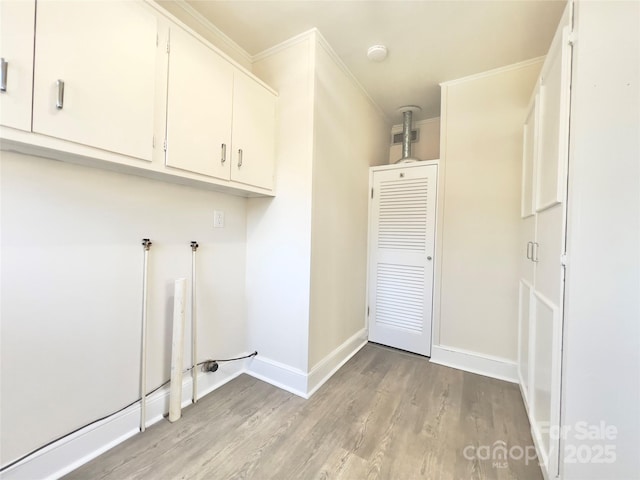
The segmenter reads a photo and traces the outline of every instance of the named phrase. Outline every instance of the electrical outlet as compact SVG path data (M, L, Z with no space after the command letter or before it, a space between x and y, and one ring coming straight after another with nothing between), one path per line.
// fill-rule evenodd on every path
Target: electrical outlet
M224 228L225 224L225 220L224 213L223 211L214 211L214 228Z

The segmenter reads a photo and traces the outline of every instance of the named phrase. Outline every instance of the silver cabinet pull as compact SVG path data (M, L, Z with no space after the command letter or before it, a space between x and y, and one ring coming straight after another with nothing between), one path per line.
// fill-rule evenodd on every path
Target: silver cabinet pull
M242 167L243 159L243 151L244 150L240 149L238 151L238 168Z
M4 58L0 58L0 91L5 92L6 92L7 88L7 81L8 63Z
M223 166L226 161L226 144L222 143L224 144L221 144L221 163Z
M62 108L63 110L64 100L64 81L62 80L58 80L56 81L57 89L57 93L56 108L61 110Z
M526 255L527 259L531 260L532 258L533 243L534 242L530 241L528 243L527 241L527 246Z
M538 252L539 244L536 242L532 242L533 247L532 249L532 253L531 260L536 263L538 263L539 259L538 258Z

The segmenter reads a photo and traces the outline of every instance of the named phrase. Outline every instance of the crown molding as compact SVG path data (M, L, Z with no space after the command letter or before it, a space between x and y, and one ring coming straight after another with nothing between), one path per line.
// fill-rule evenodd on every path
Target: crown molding
M252 56L245 50L210 21L189 4L186 0L174 0L174 4L179 7L193 19L218 39L220 40L221 44L244 62L249 65L252 63Z
M387 124L391 123L389 118L385 114L378 104L374 101L367 91L357 79L334 50L329 43L318 29L314 27L284 41L257 54L252 57L252 62L257 62L288 48L310 39L316 41L318 45L322 47L340 69L351 81L356 86Z
M445 87L479 79L527 67L538 63L542 64L544 62L545 56L540 56L527 60L497 68L452 80L439 83L441 87Z

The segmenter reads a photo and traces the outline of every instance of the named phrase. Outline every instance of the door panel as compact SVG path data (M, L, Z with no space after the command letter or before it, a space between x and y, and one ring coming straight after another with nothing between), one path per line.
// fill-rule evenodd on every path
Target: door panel
M233 70L231 65L191 35L179 28L173 28L171 32L167 110L167 142L166 165L226 180L230 179L230 171Z
M538 134L537 130L538 126L538 120L537 116L539 111L538 104L539 96L535 95L524 124L523 141L522 181L521 213L521 217L525 218L535 213L535 161L538 151L537 142Z
M370 240L369 303L370 307L369 330L369 340L425 355L431 355L431 334L436 197L437 165L428 165L420 167L402 168L373 172L373 196L370 223Z
M536 290L557 305L561 304L563 267L561 261L561 256L564 251L564 204L558 204L537 214L536 241L538 245L535 252L536 258Z
M37 10L33 118L33 131L59 138L145 160L152 161L155 101L157 22L155 15L142 3L126 1L93 2L60 0L56 1L38 2ZM64 81L64 97L63 108L56 108L59 91L57 80Z
M0 55L7 64L6 90L0 92L0 124L6 126L27 131L31 130L32 85L33 75L33 63L35 4L35 0L25 0L21 1L0 1Z
M275 153L275 115L276 97L264 87L240 71L236 71L234 75L233 100L233 143L231 179L238 182L268 189L273 189L273 184Z
M538 438L543 455L543 460L548 470L554 471L557 467L558 440L557 436L550 436L550 428L557 428L559 424L559 398L561 363L561 306L555 304L536 291L533 296L534 303L532 310L533 315L531 332L530 349L533 353L534 368L532 370L532 401L530 407L535 424L533 431Z
M519 351L518 371L520 379L525 397L525 401L531 399L529 375L529 370L531 366L532 356L529 350L531 297L533 292L531 284L521 279L519 286Z
M540 151L536 168L537 186L535 197L536 201L536 210L540 211L562 201L564 189L565 167L568 154L568 145L570 58L571 58L567 27L562 33L562 41L551 49L542 68L539 98L540 113L539 120L539 141Z

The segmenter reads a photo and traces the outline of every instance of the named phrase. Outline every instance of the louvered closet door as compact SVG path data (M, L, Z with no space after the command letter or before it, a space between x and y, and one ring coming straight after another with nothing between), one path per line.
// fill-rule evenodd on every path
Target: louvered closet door
M429 356L431 352L431 335L436 197L437 165L424 165L377 171L373 175L373 194L370 223L369 302L369 339L374 342Z

